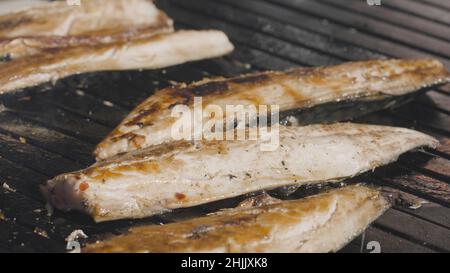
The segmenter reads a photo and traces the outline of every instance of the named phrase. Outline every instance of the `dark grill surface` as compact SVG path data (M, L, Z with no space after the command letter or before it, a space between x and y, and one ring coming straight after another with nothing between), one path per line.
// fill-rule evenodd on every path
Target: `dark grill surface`
M94 240L121 233L131 226L144 223L168 223L207 213L237 203L236 199L141 220L94 224L88 217L75 213L56 212L48 218L44 203L38 191L39 184L60 173L77 170L92 163L91 150L137 104L158 89L176 82L189 82L212 76L229 76L265 69L284 69L295 66L311 66L337 64L346 61L390 57L432 57L440 60L450 69L450 0L381 0L382 7L371 7L363 0L346 1L266 0L166 0L157 3L175 19L178 28L217 28L225 31L236 45L236 51L227 57L193 63L156 71L105 72L74 76L60 81L53 85L48 84L17 94L0 97L0 185L6 183L10 188L0 188L0 252L65 252L65 236L80 228ZM442 146L435 150L429 149L405 155L398 162L360 179L386 187L397 197L397 204L368 229L364 234L345 248L344 252L367 252L366 243L372 241L380 242L382 252L450 252L450 86L445 86L431 91L409 104L398 109L370 115L356 121L414 128L435 136L441 140ZM407 208L410 201L418 198L429 201L420 208L415 210Z

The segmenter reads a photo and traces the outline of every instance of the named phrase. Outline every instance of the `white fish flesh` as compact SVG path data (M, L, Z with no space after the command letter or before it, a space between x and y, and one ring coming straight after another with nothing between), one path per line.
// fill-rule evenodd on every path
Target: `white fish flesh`
M181 141L158 145L119 156L98 163L87 169L78 172L63 174L47 182L42 188L43 194L52 205L61 210L77 210L90 214L97 222L127 218L141 218L184 207L190 207L261 190L267 190L285 186L341 181L394 161L402 154L413 149L424 146L436 147L437 143L435 139L419 132L403 128L345 123L339 123L330 125L314 125L302 127L288 127L280 126L279 137L279 148L271 152L261 150L262 139L242 141L200 141L196 143Z

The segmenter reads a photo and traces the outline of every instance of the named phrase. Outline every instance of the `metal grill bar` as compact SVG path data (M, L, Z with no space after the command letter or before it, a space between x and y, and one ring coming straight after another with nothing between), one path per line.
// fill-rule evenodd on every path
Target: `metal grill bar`
M201 28L218 28L226 31L238 47L230 56L154 71L107 72L73 76L60 81L54 86L48 85L30 89L23 93L0 98L4 108L0 113L0 176L15 192L0 188L0 208L9 220L0 222L0 252L9 251L32 252L64 251L64 238L75 229L82 229L94 239L124 232L129 227L137 224L168 223L202 215L237 203L242 197L137 221L121 221L96 225L88 217L75 213L68 214L57 212L51 218L46 216L45 205L38 191L38 185L56 174L79 169L92 163L91 150L134 107L157 89L168 86L174 81L189 82L211 76L231 76L266 69L284 69L295 66L328 65L345 61L389 57L408 57L431 56L439 59L450 66L448 3L436 0L412 1L383 1L383 7L373 11L360 1L343 1L249 0L244 1L228 0L164 0L157 3L176 19L178 27ZM394 111L370 115L357 121L416 128L436 136L444 143L439 149L404 155L399 162L358 179L382 185L402 195L412 194L431 202L418 210L409 210L398 204L365 232L365 241L380 241L385 252L448 252L450 245L448 241L450 224L448 216L450 211L449 163L450 159L450 87L445 87L430 92L413 103ZM357 238L343 252L358 252L366 246ZM36 228L47 231L50 239L37 235Z
M445 1L437 0L423 0L422 2L429 4L437 8L443 8L449 11L450 11L450 3Z
M363 1L349 1L345 2L341 1L323 0L322 1L330 5L358 14L362 14L376 20L375 23L379 20L385 23L387 22L395 26L401 27L410 30L423 36L423 38L432 37L438 38L443 40L450 41L450 30L447 26L414 16L412 16L403 12L387 8L375 9L368 9L366 3Z
M405 3L401 3L403 1L395 0L393 1L385 1L388 7L406 12L418 17L425 18L429 20L442 23L450 26L450 18L448 12L439 8L422 3L419 1L409 1ZM447 2L442 4L447 5ZM444 2L446 1L441 1Z

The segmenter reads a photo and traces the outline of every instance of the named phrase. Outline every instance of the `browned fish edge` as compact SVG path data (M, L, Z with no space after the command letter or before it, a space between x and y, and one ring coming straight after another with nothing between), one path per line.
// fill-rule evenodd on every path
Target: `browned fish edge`
M377 189L359 184L336 189L329 190L323 193L297 200L283 201L266 196L251 198L244 201L235 208L222 211L202 217L164 225L137 226L132 228L125 234L111 237L105 240L90 244L83 248L84 253L137 252L150 252L159 253L172 252L201 251L225 248L225 252L238 252L239 247L234 247L228 242L230 238L240 245L244 245L261 241L260 245L254 247L253 251L260 252L266 252L264 240L270 233L272 225L294 224L306 215L319 212L328 206L334 193L340 194L339 198L353 198L353 191L361 190L366 191L364 197L355 199L358 208L362 207L368 200L373 201L377 211L370 217L370 221L364 224L365 227L381 215L391 205ZM342 242L337 246L330 246L329 251L333 252L344 246L346 242ZM364 230L354 230L351 238L346 238L347 243ZM260 217L265 214L267 223L261 223ZM290 211L276 212L282 208ZM322 225L316 228L321 229Z
M366 61L345 63L336 66L304 67L294 68L284 71L269 71L246 74L237 77L227 78L222 77L207 79L187 85L183 83L159 90L154 94L163 94L163 97L173 102L168 109L177 105L183 105L192 106L195 96L210 97L220 97L233 92L234 88L238 85L244 90L260 85L268 84L271 82L279 82L288 77L309 77L313 83L319 84L326 75L332 72L335 68L340 71L344 70L349 66L363 64L372 65L386 60L370 60ZM127 139L131 143L136 143L137 147L142 136L137 135L132 132L123 133L119 130L123 125L128 126L137 126L139 127L150 126L154 123L151 115L161 110L165 107L163 101L151 104L144 102L132 111L139 113L135 117L122 123L113 130L96 148L93 154L97 159L100 150L108 146L108 143ZM434 60L422 59L406 59L405 61L422 63L422 66L418 66L411 76L420 77L424 77L432 70L440 80L429 86L423 86L417 91L444 84L450 82L450 74L441 63ZM366 98L372 97L380 99L386 97L391 97L394 95L382 94L372 94ZM392 72L393 74L381 80L388 81L399 75ZM258 99L255 98L254 104L258 106ZM359 98L348 98L349 102ZM311 108L306 103L303 108Z

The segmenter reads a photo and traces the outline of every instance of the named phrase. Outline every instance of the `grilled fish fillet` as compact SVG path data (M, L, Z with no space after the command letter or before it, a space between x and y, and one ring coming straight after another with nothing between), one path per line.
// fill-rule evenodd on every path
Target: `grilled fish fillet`
M381 96L390 97L401 96L428 87L450 81L450 75L440 62L433 60L382 60L350 63L329 67L307 68L299 68L284 72L269 72L247 75L238 78L204 81L187 86L183 85L168 88L158 91L135 109L125 119L107 138L98 145L94 153L98 161L120 153L172 141L171 128L176 121L171 115L174 105L186 105L193 109L194 96L202 96L204 110L210 104L218 105L224 109L226 105L279 105L280 111L307 108L332 102L339 102L347 100L379 100Z
M154 24L160 19L159 16L165 16L161 11L157 9L151 0L82 0L80 6L74 6L68 5L67 1L44 2L44 3L0 16L0 37L5 38L13 38L25 36L63 36L80 35L95 32L99 30L114 31L122 31L126 30L131 26L145 26Z
M357 236L389 207L388 202L380 195L379 191L360 185L356 185L330 191L326 193L294 201L284 201L259 207L231 210L218 214L162 226L153 225L132 228L127 234L114 237L99 243L88 245L82 252L100 252L104 253L119 252L155 253L170 252L187 252L252 253L269 252L322 253L335 252L339 250Z
M123 41L107 44L99 44L95 46L80 46L65 48L56 48L34 56L30 58L20 58L0 65L0 94L50 81L54 81L63 77L79 73L105 70L148 69L155 69L191 61L221 56L233 51L233 46L223 32L214 30L192 31L185 30L169 34L159 35L137 40Z
M126 218L141 218L183 207L189 207L261 190L273 189L278 187L340 181L394 161L403 153L421 146L437 146L437 141L431 137L409 129L344 123L329 125L316 125L301 127L288 127L280 126L279 137L279 148L273 152L261 151L262 139L243 141L201 141L196 143L181 141L158 145L119 156L98 163L87 169L77 172L61 175L47 182L41 189L46 199L55 207L62 210L80 210L90 215L98 222Z
M173 23L171 19L154 5L151 0L84 0L80 6L70 6L64 1L47 3L17 12L0 16L0 56L7 59L15 59L40 53L46 49L74 46L94 46L100 43L113 43L118 41L147 38L157 34L173 32Z

